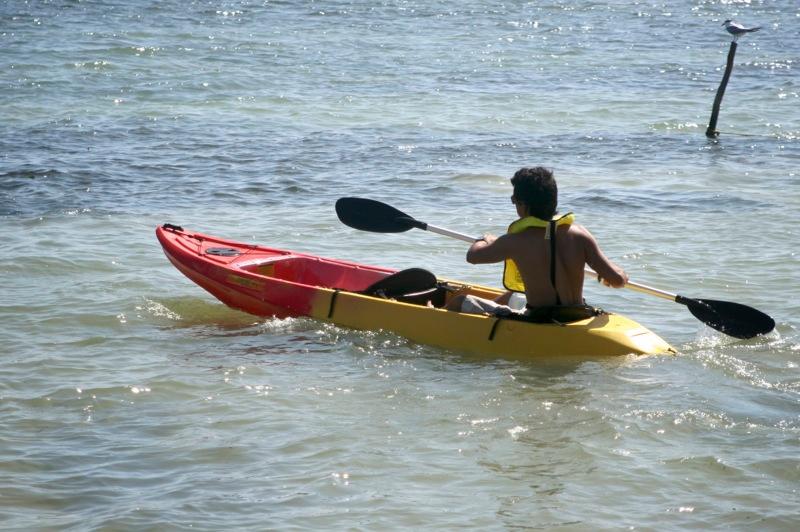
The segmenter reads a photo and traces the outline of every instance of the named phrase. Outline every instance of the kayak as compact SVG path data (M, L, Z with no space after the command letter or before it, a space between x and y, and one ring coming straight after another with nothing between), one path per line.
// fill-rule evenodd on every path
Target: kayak
M505 317L461 313L440 308L452 297L467 294L488 298L495 298L503 292L493 288L436 278L424 270L401 271L234 241L191 231L169 224L156 228L156 235L168 259L182 273L228 306L254 315L266 317L307 317L354 329L390 331L416 342L454 350L510 359L527 359L565 357L600 357L633 354L676 354L675 349L647 328L619 314L606 313L566 323L557 322L537 323ZM396 286L405 280L426 278L425 274L431 276L432 285L409 286L405 293Z

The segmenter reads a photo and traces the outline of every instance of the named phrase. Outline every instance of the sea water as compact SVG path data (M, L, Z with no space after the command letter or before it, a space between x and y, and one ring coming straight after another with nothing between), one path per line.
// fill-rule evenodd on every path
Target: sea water
M797 529L800 498L800 283L798 253L800 114L798 3L791 1L618 2L338 1L6 1L0 7L0 527L7 530L521 529ZM465 243L429 233L370 234L340 225L332 207L339 196L361 196L385 201L423 221L469 234L502 233L514 216L509 177L524 164L550 166L559 180L561 211L573 211L632 280L692 297L730 300L759 308L776 318L776 332L744 342L713 332L677 303L587 283L588 302L633 317L675 345L679 355L543 363L489 359L423 346L381 331L354 331L307 319L262 319L230 310L180 274L165 259L152 231L165 221L224 237L394 268L424 267L443 277L499 286L501 266L466 264ZM741 39L713 141L704 135L730 46L722 21L729 18L764 29Z

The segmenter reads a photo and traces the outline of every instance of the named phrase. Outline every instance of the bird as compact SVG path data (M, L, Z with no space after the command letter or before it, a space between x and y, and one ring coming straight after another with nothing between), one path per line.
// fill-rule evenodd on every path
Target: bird
M728 32L734 37L734 41L738 39L742 35L746 33L754 32L760 30L761 26L749 28L744 27L743 25L737 22L727 19L722 24Z

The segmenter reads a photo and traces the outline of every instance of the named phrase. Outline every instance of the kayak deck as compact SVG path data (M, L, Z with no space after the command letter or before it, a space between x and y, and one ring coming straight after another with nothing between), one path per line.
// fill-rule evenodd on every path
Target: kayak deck
M183 274L229 306L259 316L292 317L305 316L356 329L391 331L417 342L456 350L515 359L527 359L545 357L596 357L632 354L674 354L675 350L652 331L619 314L609 313L570 323L533 323L484 315L468 314L364 294L368 287L396 272L390 269L232 241L198 233L192 233L168 224L155 230L168 258ZM498 297L502 290L439 279L444 302L460 294L470 294L488 298Z

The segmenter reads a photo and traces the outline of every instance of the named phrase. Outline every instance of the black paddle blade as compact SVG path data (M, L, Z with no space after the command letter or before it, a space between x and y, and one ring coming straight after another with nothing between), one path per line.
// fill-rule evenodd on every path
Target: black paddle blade
M775 323L771 317L758 310L748 306L732 302L714 300L686 298L678 295L676 302L685 304L693 315L707 325L725 334L741 339L748 339L759 335L768 333L774 329Z
M341 222L350 227L360 230L383 233L393 233L404 232L414 228L426 229L426 224L413 219L401 211L381 202L363 198L346 197L338 199L334 207Z

